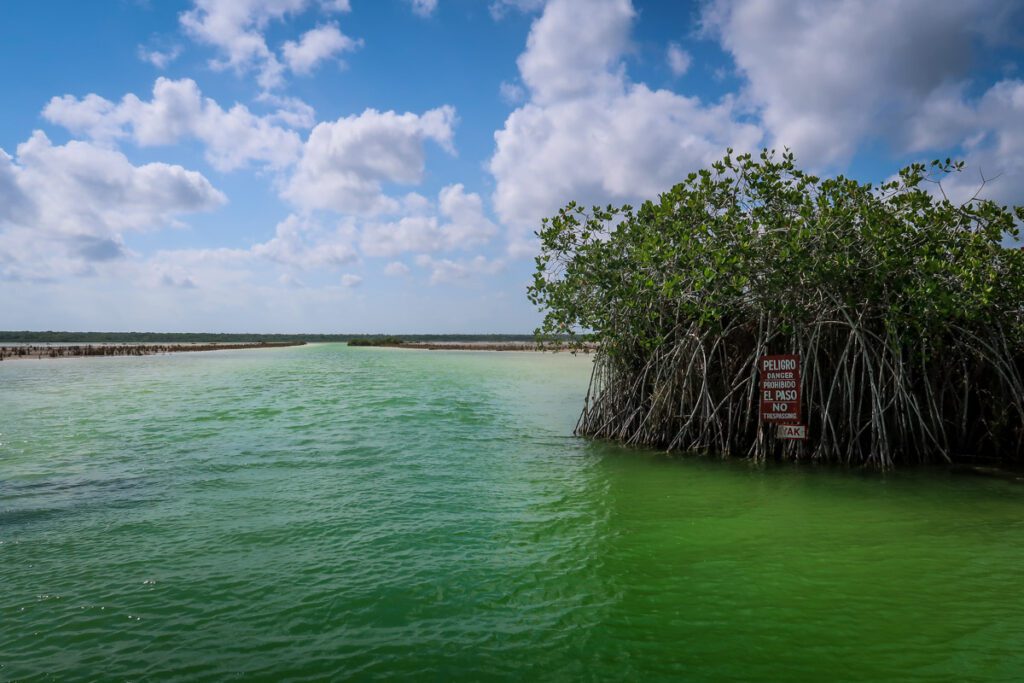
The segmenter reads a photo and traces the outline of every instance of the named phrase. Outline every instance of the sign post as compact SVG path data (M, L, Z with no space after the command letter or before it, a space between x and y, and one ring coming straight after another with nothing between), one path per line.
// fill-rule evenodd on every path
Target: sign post
M760 418L762 422L773 423L780 425L777 437L789 439L807 439L806 426L801 424L801 364L799 355L768 355L759 358L758 363L760 382Z

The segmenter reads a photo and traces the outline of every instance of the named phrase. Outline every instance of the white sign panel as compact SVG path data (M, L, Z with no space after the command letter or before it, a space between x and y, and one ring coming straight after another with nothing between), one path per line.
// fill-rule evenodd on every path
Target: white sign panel
M778 426L777 437L781 439L807 439L807 430L806 425L794 425L782 424Z

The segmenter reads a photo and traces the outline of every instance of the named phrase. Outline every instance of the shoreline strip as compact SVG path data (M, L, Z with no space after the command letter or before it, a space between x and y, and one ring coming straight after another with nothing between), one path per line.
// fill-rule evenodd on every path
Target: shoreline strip
M304 341L288 342L217 343L145 344L101 344L35 345L0 346L0 361L92 357L143 356L171 353L289 347L306 345Z

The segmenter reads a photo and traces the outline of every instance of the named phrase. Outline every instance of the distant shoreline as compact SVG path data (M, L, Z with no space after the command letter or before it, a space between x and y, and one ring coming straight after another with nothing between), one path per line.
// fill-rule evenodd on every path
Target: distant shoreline
M290 347L306 345L304 341L284 342L214 343L142 344L107 343L91 344L44 344L0 345L0 361L23 360L41 360L67 358L102 357L133 357L173 353Z
M369 348L390 348L411 350L476 351L521 352L562 352L573 351L568 346L555 343L540 344L536 342L450 342L439 341L437 342L370 343L349 344L349 346ZM596 346L590 345L575 350L579 352L590 353L596 350Z
M379 340L389 339L420 343L469 343L484 342L496 344L515 342L536 343L535 334L489 333L415 333L399 334L364 331L357 333L286 333L164 332L58 331L0 330L0 346L16 344L159 344L230 343L235 344L265 342L348 342L356 339Z

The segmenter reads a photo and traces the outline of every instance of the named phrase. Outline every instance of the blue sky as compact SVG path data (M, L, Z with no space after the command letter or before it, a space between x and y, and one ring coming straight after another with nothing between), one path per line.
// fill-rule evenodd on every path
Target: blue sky
M363 332L529 332L540 318L525 298L539 220L570 200L623 203L650 198L725 151L790 146L805 167L880 181L908 162L950 155L966 159L968 171L944 183L952 197L967 197L986 176L985 195L1003 203L1024 203L1024 17L1018 2L906 0L710 0L692 3L596 0L112 0L108 2L11 2L0 5L0 104L0 329Z

